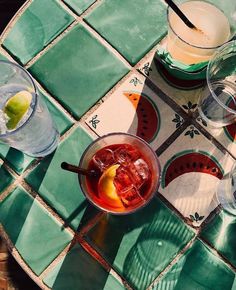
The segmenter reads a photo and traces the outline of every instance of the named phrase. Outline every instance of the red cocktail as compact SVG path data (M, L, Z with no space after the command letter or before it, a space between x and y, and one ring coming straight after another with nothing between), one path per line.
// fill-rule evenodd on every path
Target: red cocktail
M88 147L81 159L80 163L80 167L86 168L94 171L98 173L96 177L84 176L79 176L80 184L85 196L94 204L99 208L105 211L118 214L123 214L131 212L145 205L151 198L156 191L159 185L160 169L159 163L156 154L144 140L133 135L121 133L113 133L97 139Z

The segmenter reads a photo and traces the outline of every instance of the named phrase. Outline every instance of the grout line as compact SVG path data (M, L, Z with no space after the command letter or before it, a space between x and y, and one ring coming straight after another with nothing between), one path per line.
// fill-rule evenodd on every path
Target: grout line
M217 206L216 207L213 211L212 210L205 220L201 223L199 231L198 235L199 234L200 234L205 227L207 227L208 224L211 223L212 220L218 215L219 215L222 210L222 206L220 204Z
M74 243L75 237L74 238L58 255L44 270L38 277L42 280L43 283L43 280L52 269L67 255L72 247L73 247Z
M3 236L3 238L7 245L8 250L18 263L24 271L41 289L46 290L50 290L40 279L31 269L23 259L18 251L15 247L11 240L5 231L1 224L0 225L1 236Z
M53 210L51 206L47 204L47 202L40 196L38 192L34 191L34 190L26 181L22 179L21 185L34 199L35 200L49 213L50 213L51 217L55 219L61 226L61 230L63 231L65 230L69 232L72 236L74 236L76 232L69 226L67 225L65 225L65 221L63 219L57 212Z
M186 245L166 267L157 277L158 278L154 279L147 289L148 290L152 290L154 285L158 284L158 283L162 278L170 269L173 265L177 263L180 259L186 252L187 250L191 248L192 244L195 242L196 238L197 237L195 237L191 239Z
M39 81L34 78L34 80L36 84L37 87L42 91L44 95L46 95L48 99L49 99L51 103L55 105L55 107L64 113L71 122L76 123L77 121L72 115L72 113L68 112L66 108L54 97L53 96Z
M130 64L120 53L118 50L117 50L104 38L91 26L86 22L83 19L82 24L96 39L100 41L100 43L104 46L116 56L125 66L131 70L132 70L133 67Z
M91 6L86 9L80 16L84 18L89 14L103 2L103 0L99 0L95 1L92 5L91 3Z
M62 0L57 0L57 3L69 14L74 18L77 19L78 15L74 12L72 8L68 7L70 6Z
M144 73L140 71L140 73L144 75L146 78L145 82L146 82L149 87L150 88L167 104L176 112L184 119L189 119L189 115L172 99L165 93L155 84L146 76L145 75Z
M236 272L236 266L235 266L225 257L214 248L212 244L211 244L206 240L202 237L198 237L198 239L209 247L215 256L216 256L221 260L219 261L223 261L235 274Z
M85 240L80 237L78 237L78 241L83 248L88 253L98 262L102 265L105 270L109 273L117 280L122 284L126 286L128 289L132 290L132 288L129 284L123 277L119 275L117 271L115 271L110 263L108 263L102 255ZM116 275L112 275L115 273L116 273Z
M196 235L198 235L200 230L200 226L202 225L196 226L195 226L188 222L183 214L168 201L165 197L165 196L158 192L158 194L156 196L160 198L163 203L173 212L183 221L185 225L188 225L195 234Z
M214 145L223 153L226 154L226 153L228 154L235 160L236 158L229 150L216 139L215 139L213 135L212 135L202 126L194 119L192 121L194 126L198 129L199 129L200 132Z
M76 21L74 21L64 30L55 38L45 47L30 60L25 64L24 65L25 69L27 69L31 66L42 56L53 46L57 43L70 31L79 23Z
M156 153L159 157L165 150L167 150L172 143L180 136L189 125L189 121L187 120L188 121L184 121L182 125L178 128L160 145L156 151Z

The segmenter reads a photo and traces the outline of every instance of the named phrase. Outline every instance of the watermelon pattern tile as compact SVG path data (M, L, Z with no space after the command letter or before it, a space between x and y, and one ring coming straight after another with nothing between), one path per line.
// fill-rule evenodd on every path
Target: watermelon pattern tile
M226 126L222 128L215 128L208 125L199 115L197 118L198 123L200 123L213 137L223 145L226 150L228 150L236 159L236 123L231 124Z
M196 111L197 107L198 101L203 91L203 87L189 90L179 89L174 87L167 82L161 75L159 71L162 69L158 65L156 61L156 53L157 49L154 50L146 57L141 61L138 68L142 73L146 76L159 88L167 95L187 113L190 115Z
M234 161L228 154L223 154L219 149L212 145L208 139L200 133L198 129L192 125L189 125L184 131L168 148L160 157L162 169L162 180L160 190L161 194L185 217L187 221L195 226L199 226L202 222L218 204L215 197L215 193L218 182L231 168Z
M219 215L218 215L212 220L204 226L201 232L201 237L205 240L219 252L223 256L230 261L233 266L236 267L236 256L235 249L236 227L236 217L230 214L225 211L221 211Z
M8 164L18 173L20 173L26 169L34 160L34 158L33 158L22 153L22 152L8 146L8 145L0 143L0 156L5 159ZM48 95L41 90L39 90L40 97L45 101L54 121L61 135L67 131L73 124L73 120L71 119L62 111L51 101Z
M0 164L0 175L1 179L0 188L0 196L2 192L14 181L14 177L10 174L2 164Z
M149 0L145 1L139 0L134 1L126 0L121 1L111 0L105 0L86 17L86 21L97 31L129 61L133 65L139 61L163 36L166 32L167 29L166 24L166 6L163 1L157 0Z
M51 94L57 98L75 117L79 118L107 92L122 77L128 72L128 68L111 52L96 39L82 24L76 26L71 30L57 43L52 47L33 64L29 69L33 76L47 88Z
M70 5L68 6L72 8L71 9L79 15L83 13L87 8L95 2L95 0L62 0L68 5Z
M86 124L97 134L101 136L110 132L126 132L137 135L149 143L150 143L155 151L184 121L175 111L164 102L160 98L157 94L152 91L145 82L145 78L140 74L131 74L127 80L93 112L86 120Z
M166 289L171 290L204 290L208 289L221 290L223 289L228 290L235 289L236 284L235 281L235 274L219 257L215 255L213 251L200 241L196 240L194 244L179 260L163 277L159 282L153 285L152 290L162 290Z
M23 64L27 63L31 59L45 47L50 42L58 35L68 26L74 21L74 18L64 10L58 2L54 0L49 1L47 0L34 0L27 8L7 35L4 41L3 45L7 50L10 54ZM47 13L45 13L45 5L47 8ZM52 23L51 19L55 19Z
M42 289L129 290L232 290L236 289L235 218L222 210L215 196L216 189L222 176L229 172L236 159L235 134L235 124L220 130L212 130L198 116L197 105L203 89L178 88L181 84L174 86L166 79L155 52L166 44L166 5L164 0L50 0L29 0L10 24L0 40L0 59L10 59L24 66L33 76L60 132L62 138L56 151L44 158L35 159L0 143L0 224L4 231L17 261ZM162 169L162 179L158 191L147 206L132 214L119 216L102 213L88 202L80 189L77 174L60 169L63 161L77 165L86 147L98 136L117 131L132 133L146 140L159 156Z
M183 222L162 203L160 199L154 197L150 204L143 209L131 215L117 217L108 215L104 216L94 228L89 231L87 239L108 261L129 283L133 288L142 290L147 288L151 283L184 247L190 241L194 234Z
M92 216L92 209L89 208L89 204L85 198L79 186L77 174L72 173L61 169L61 164L64 160L69 163L77 165L79 162L81 156L87 146L91 143L92 139L82 128L78 127L61 143L55 152L47 157L32 171L26 177L26 181L31 185L34 190L38 192L43 199L56 211L57 211L64 220L66 225L70 225L76 230L80 224L80 223L85 222L88 217L87 213L90 209Z
M51 288L55 290L61 290L65 289L70 290L79 289L98 290L108 290L112 289L117 290L123 290L127 289L111 275L95 260L78 244L73 247L69 253L64 257L61 260L47 275L44 279L44 283ZM89 269L85 272L84 269Z
M0 221L12 242L22 257L36 274L40 274L56 257L69 243L72 239L72 235L63 228L45 209L24 190L21 188L17 188L0 203Z

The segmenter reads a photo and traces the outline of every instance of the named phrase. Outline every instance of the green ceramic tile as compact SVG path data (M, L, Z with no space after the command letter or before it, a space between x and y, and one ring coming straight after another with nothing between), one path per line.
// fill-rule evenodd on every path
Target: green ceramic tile
M134 214L123 216L105 216L94 228L90 230L86 238L108 261L134 288L139 290L146 289L150 284L173 259L176 255L190 240L194 235L192 231L173 213L158 199L154 198L148 206Z
M42 91L39 91L39 92L41 96L44 100L45 101L48 108L55 123L61 135L62 135L72 126L74 122L61 110L53 103L50 100L47 96L42 93Z
M7 60L7 58L3 55L0 53L0 60Z
M96 1L94 0L62 0L71 7L76 13L80 15L81 14L92 4Z
M19 151L4 144L0 144L0 155L17 173L21 173L23 171L31 164L34 159L34 158L28 156ZM73 122L66 116L64 112L59 110L56 105L55 105L50 101L46 95L44 95L40 90L39 92L41 96L45 101L51 114L53 119L56 124L61 135L73 125Z
M231 215L223 211L218 215L209 223L204 227L200 235L207 241L221 254L225 257L236 267L236 253L235 249L236 233L236 217Z
M34 0L30 6L26 9L22 15L18 20L10 31L3 43L3 46L19 61L24 64L28 62L32 58L45 47L70 24L73 22L74 18L63 9L58 3L58 1L52 0Z
M121 1L113 0L104 0L99 7L95 8L86 18L89 24L91 25L113 46L132 64L134 64L138 61L163 37L167 30L166 25L167 21L166 14L166 7L161 0L145 0L147 1L139 0L134 1L126 0Z
M78 245L76 245L58 264L46 277L44 280L45 284L54 290L73 290L77 289L90 290L123 290L126 288L120 284L115 278L105 271L103 267L93 258Z
M22 257L25 261L38 276L54 259L67 245L72 239L72 237L43 207L26 192L22 188L18 188L0 203L0 221L11 240Z
M13 176L1 165L0 166L0 195L7 187L8 186L14 181L14 180Z
M26 177L26 181L45 199L48 204L52 207L62 216L65 221L65 223L71 225L76 230L80 223L85 222L91 213L88 207L88 203L85 198L80 189L78 179L76 174L62 170L60 166L63 161L74 164L78 164L81 156L85 149L92 140L92 139L82 128L76 128L70 136L61 143L55 153L46 158Z
M212 251L205 245L199 241L196 241L194 244L167 273L159 282L159 283L153 286L151 290L162 290L166 289L171 290L221 290L223 289L226 290L236 289L232 287L235 277L235 275L225 263L212 253Z
M108 91L122 76L126 74L128 70L120 60L115 56L94 37L81 24L74 28L49 50L30 67L31 72L62 104L78 118L82 115Z

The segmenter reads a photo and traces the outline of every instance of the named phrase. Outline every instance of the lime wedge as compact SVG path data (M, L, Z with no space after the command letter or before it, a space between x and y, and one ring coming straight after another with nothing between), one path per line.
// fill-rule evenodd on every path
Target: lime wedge
M4 113L7 115L8 119L6 125L9 130L12 130L16 128L19 122L28 110L32 99L32 95L27 91L23 91L25 90L19 92L9 99L6 104L4 108Z

